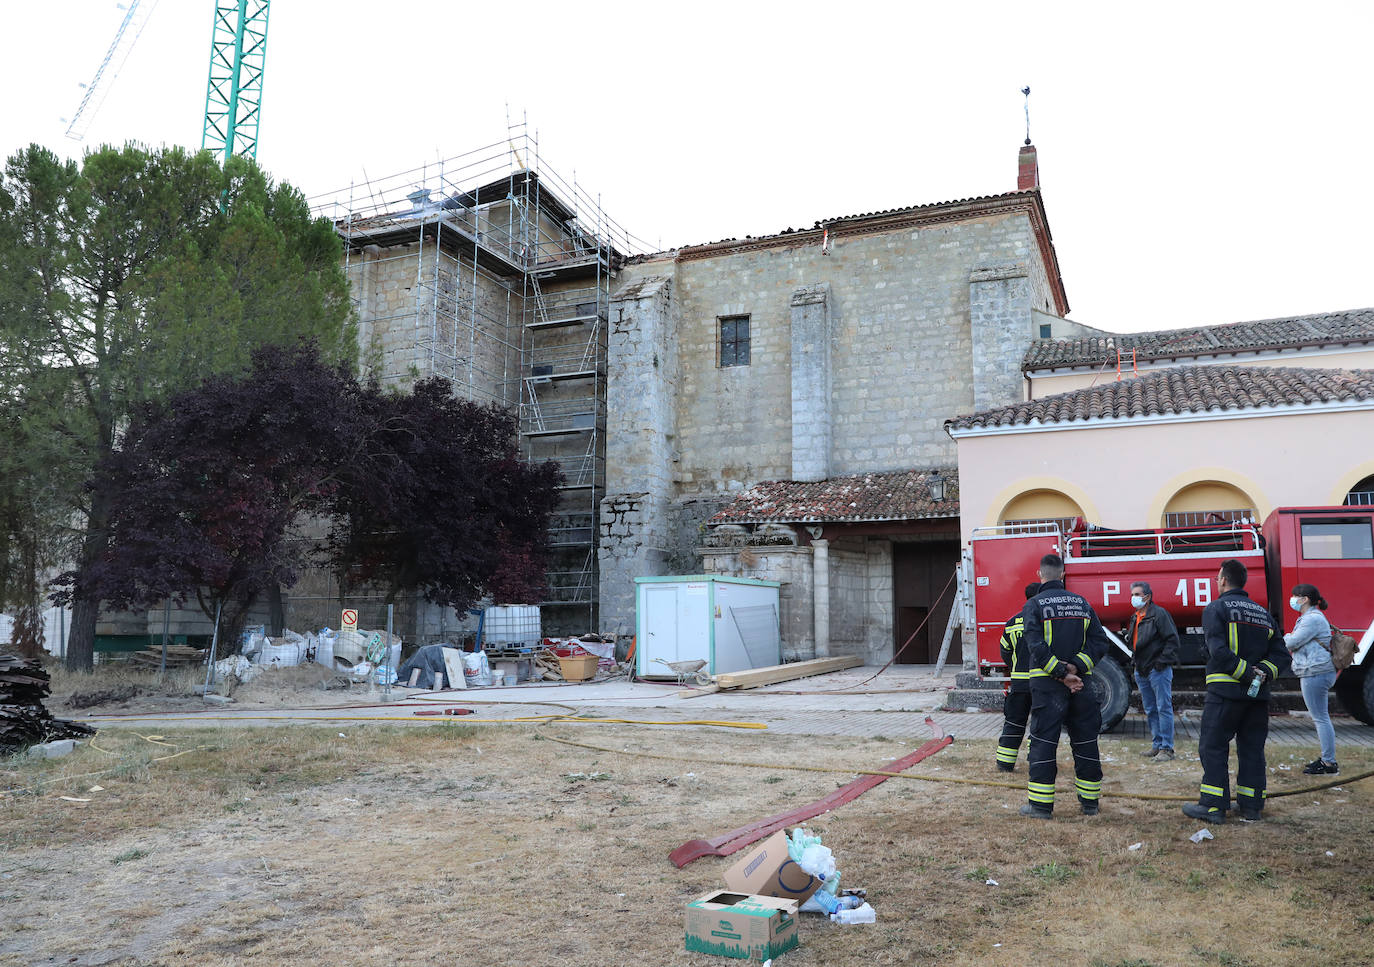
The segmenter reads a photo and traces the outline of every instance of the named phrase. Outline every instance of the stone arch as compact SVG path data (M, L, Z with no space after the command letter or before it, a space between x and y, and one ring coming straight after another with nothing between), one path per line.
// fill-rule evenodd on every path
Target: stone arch
M1338 505L1345 503L1352 493L1367 493L1374 492L1374 461L1365 461L1353 467L1338 479L1336 485L1331 492L1327 504Z
M1022 479L1004 489L989 503L985 525L996 525L1007 519L1009 509L1020 513L1021 508L1034 509L1038 507L1053 509L1051 501L1058 500L1057 506L1064 508L1072 506L1073 513L1068 515L1059 514L1049 515L1056 518L1064 516L1083 516L1087 521L1098 523L1101 519L1096 505L1083 489L1063 479L1046 476L1034 476ZM1043 503L1036 495L1044 495ZM1023 495L1028 500L1021 502Z
M1167 509L1175 497L1181 492L1197 485L1209 484L1228 485L1248 501L1245 505L1254 509L1258 520L1262 522L1274 508L1266 498L1263 490L1255 481L1244 475L1222 467L1201 467L1178 475L1165 483L1156 493L1148 512L1147 521L1155 522L1152 526L1161 526ZM1206 492L1199 490L1193 496L1201 497Z
M1005 505L999 517L999 524L1008 520L1069 518L1083 516L1083 510L1073 499L1059 491L1044 489L1036 489L1019 494Z
M1163 492L1151 514L1155 526L1178 526L1184 524L1203 524L1208 522L1202 515L1218 512L1246 511L1254 514L1258 521L1264 520L1269 510L1255 494L1259 493L1258 488L1236 479L1239 475L1227 473L1224 480L1213 472L1199 471L1172 482ZM1196 519L1187 519L1187 515L1198 515ZM1177 516L1185 516L1184 520L1173 519ZM1229 514L1222 519L1231 519Z

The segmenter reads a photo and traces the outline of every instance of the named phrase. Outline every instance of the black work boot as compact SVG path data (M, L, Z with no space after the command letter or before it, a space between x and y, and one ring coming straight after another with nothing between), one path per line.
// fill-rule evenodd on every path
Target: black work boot
M996 764L999 771L1004 772L1014 772L1014 766L1015 765L998 761Z
M1095 816L1099 814L1099 800L1090 800L1079 798L1082 814L1086 816Z
M1020 808L1020 815L1033 818L1048 820L1052 819L1052 810L1040 807L1030 803L1028 803Z
M1214 824L1224 824L1226 820L1226 812L1216 807L1209 807L1199 803L1183 805L1182 810L1183 814L1191 818Z

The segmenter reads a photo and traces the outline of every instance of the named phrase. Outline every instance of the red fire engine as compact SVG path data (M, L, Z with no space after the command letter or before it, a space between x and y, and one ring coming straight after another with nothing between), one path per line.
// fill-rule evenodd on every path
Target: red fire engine
M1064 557L1066 587L1088 598L1116 646L1112 662L1102 662L1093 675L1102 707L1104 731L1115 726L1127 712L1132 681L1129 649L1116 635L1131 617L1130 588L1132 581L1148 581L1156 604L1169 612L1180 632L1182 666L1205 665L1200 614L1216 594L1215 580L1221 561L1235 557L1250 570L1246 590L1254 600L1268 607L1285 631L1291 631L1297 615L1284 607L1292 587L1303 582L1317 586L1331 605L1326 614L1331 624L1358 639L1354 664L1340 674L1335 689L1344 708L1364 723L1374 725L1374 658L1374 507L1282 507L1270 514L1261 527L1250 521L1229 521L1201 526L1146 530L1114 530L1087 524L1080 517L1066 534L1057 523L976 528L971 541L972 585L977 631L978 670L985 679L1006 677L998 645L1004 622L1024 606L1023 585L1035 580L1039 558L1052 551Z

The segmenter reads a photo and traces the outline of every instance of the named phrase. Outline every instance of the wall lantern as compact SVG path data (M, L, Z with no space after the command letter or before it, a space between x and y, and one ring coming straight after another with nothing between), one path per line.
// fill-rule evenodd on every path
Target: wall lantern
M945 481L937 468L927 477L927 484L930 497L933 502L940 502L944 499L945 493Z

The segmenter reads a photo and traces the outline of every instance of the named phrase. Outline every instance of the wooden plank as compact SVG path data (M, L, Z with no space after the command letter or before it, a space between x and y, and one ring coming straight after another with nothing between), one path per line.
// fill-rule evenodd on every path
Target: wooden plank
M862 665L863 661L858 656L846 655L798 662L738 672L715 675L716 684L722 689L742 689L755 687L842 670Z
M680 689L676 694L679 699L687 699L715 693L720 691L720 686L715 684L698 688L684 689Z

